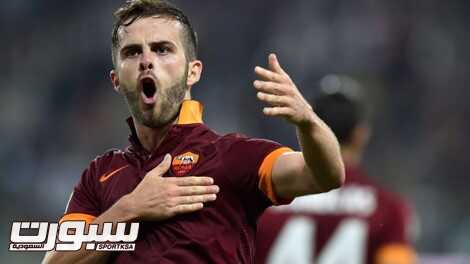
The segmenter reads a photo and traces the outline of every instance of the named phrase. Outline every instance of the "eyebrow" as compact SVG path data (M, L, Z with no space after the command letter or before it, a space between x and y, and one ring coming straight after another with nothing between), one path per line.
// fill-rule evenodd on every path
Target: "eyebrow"
M149 45L152 46L169 45L173 47L176 47L176 45L170 41L157 41L155 42L150 42ZM143 46L140 44L128 44L124 46L120 49L121 52L126 50L138 48L140 48Z
M141 47L141 45L139 44L129 44L124 46L120 49L120 53L121 52L131 49L140 49Z

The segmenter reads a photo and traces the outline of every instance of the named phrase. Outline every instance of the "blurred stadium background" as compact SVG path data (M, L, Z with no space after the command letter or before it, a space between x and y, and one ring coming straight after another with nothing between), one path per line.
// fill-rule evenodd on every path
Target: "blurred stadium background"
M264 118L252 87L254 65L265 63L268 52L277 52L281 62L308 99L318 93L320 78L331 73L351 76L363 85L366 98L370 103L374 135L364 163L377 181L408 198L417 212L416 243L424 263L452 263L432 256L462 256L470 251L470 208L469 175L470 91L466 86L469 82L470 38L468 33L470 2L465 0L392 0L377 0L215 1L181 1L173 1L189 14L198 33L200 41L200 56L205 64L202 81L193 90L193 97L205 103L205 122L221 133L237 131L253 136L269 138L297 148L294 129L283 121ZM107 76L111 68L110 33L113 21L112 12L123 2L114 0L93 1L89 0L73 1L45 0L39 1L14 0L0 2L1 67L0 133L0 197L2 250L0 257L2 263L37 263L43 254L7 252L12 220L56 220L61 216L72 188L89 161L109 148L126 146L128 132L124 120L127 116L127 108L123 101L113 90Z

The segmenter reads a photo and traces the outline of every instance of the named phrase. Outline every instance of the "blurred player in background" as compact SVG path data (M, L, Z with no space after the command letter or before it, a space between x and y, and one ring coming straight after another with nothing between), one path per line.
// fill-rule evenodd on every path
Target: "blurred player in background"
M357 82L347 77L330 75L324 78L322 92L313 104L315 111L332 129L340 142L342 155L346 168L346 182L342 188L325 194L303 196L296 199L289 205L267 209L258 222L257 245L257 263L282 264L286 263L305 264L309 263L324 264L331 264L335 263L350 264L375 263L380 264L407 264L416 263L414 250L409 241L410 212L406 204L396 195L381 188L369 178L361 167L361 160L370 135L369 125L366 121L364 107L360 99Z

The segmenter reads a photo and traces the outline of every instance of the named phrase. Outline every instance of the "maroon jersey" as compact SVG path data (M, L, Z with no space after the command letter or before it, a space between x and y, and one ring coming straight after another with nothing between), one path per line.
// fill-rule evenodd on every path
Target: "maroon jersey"
M178 123L172 126L164 140L158 148L151 152L146 151L139 143L131 118L128 120L132 133L130 137L131 145L124 151L116 150L108 152L92 161L90 165L84 172L74 191L65 214L61 221L68 220L84 220L90 222L109 208L124 195L132 192L146 174L160 163L167 152L173 156L171 168L166 176L177 176L202 175L212 177L220 189L215 202L207 203L203 209L194 213L180 215L165 221L153 222L141 222L135 251L114 253L111 258L112 263L254 263L256 221L265 208L273 204L277 200L272 194L270 167L274 158L289 150L274 142L260 139L252 139L236 134L220 136L201 123L202 106L197 101L185 101L180 112Z
M392 256L396 260L387 263L411 263L413 255L408 243L408 210L406 204L395 195L384 190L371 181L359 169L347 168L346 173L346 183L342 188L323 194L305 196L296 198L291 204L267 209L258 222L256 263L267 263L271 264L286 263L295 263L299 264L316 263L321 264L340 263L351 264L374 263L384 261Z

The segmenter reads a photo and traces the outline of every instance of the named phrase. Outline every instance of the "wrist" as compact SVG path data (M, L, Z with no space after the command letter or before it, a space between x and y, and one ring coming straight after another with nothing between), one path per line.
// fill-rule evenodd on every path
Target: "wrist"
M312 111L308 111L308 112L303 120L297 124L298 129L302 131L310 131L316 127L318 127L320 124L320 120L318 116Z
M137 218L139 216L138 215L135 209L135 203L131 194L127 194L120 198L116 204L116 206L122 216L123 220L126 221L131 221Z

